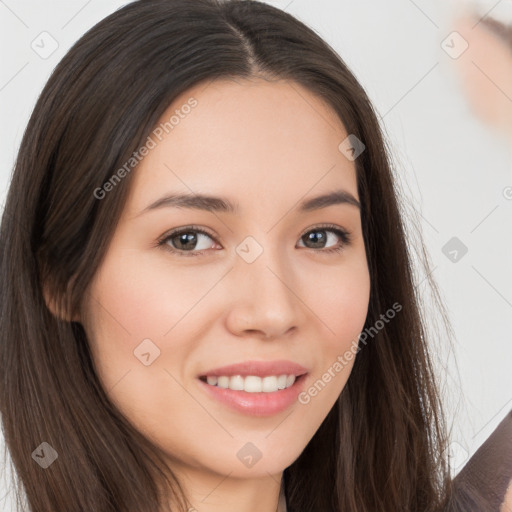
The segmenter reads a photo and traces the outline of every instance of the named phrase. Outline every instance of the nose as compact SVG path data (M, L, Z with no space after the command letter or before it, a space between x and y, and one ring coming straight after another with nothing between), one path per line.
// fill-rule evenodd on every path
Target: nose
M304 302L297 294L298 280L291 267L285 263L277 252L266 249L253 263L248 263L237 256L234 267L227 284L230 288L227 321L227 328L236 336L257 336L263 339L275 339L286 335L298 328L299 318L305 318L306 314L302 310Z

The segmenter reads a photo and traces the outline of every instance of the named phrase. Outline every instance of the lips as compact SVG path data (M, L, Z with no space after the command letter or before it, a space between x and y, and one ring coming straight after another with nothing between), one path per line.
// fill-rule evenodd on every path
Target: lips
M284 411L297 402L297 397L304 387L308 372L307 368L297 363L286 360L277 360L273 361L249 361L210 369L197 376L198 387L210 398L242 414L262 417L274 415ZM229 387L225 386L229 383Z
M283 375L294 375L298 377L308 372L307 368L297 363L286 360L277 360L275 361L246 361L241 363L224 366L212 369L200 374L198 377L204 379L208 377L230 376L241 375L242 377L251 376L265 377Z

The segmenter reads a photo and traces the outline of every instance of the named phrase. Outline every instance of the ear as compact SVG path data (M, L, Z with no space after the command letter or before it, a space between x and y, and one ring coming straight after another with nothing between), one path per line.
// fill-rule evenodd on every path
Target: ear
M46 284L43 287L43 295L46 305L52 314L54 316L64 321L71 322L80 322L79 314L71 317L57 305L57 301L51 295Z

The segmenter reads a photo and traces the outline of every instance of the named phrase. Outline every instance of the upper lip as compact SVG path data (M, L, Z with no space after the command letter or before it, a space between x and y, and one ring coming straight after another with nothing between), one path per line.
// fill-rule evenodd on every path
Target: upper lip
M289 375L293 374L297 377L308 372L306 368L294 362L286 360L277 360L273 361L247 361L220 367L209 370L199 375L199 377L216 376L235 376L233 375L249 376L249 375L262 377L269 376L277 376L285 374Z

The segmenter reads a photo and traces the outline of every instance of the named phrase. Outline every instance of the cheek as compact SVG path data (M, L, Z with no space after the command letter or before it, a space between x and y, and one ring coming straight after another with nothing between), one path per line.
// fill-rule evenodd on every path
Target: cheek
M369 293L370 287L369 280L363 272L361 275L352 274L349 276L344 276L337 287L331 287L330 293L323 296L322 303L322 308L329 322L329 325L335 334L335 338L341 341L345 341L362 328L367 315L369 299Z
M124 389L132 388L130 400L126 400L126 407L135 409L144 402L144 396L154 396L154 389L164 389L174 382L165 370L169 370L179 381L183 380L187 359L196 346L196 339L200 339L205 317L209 320L214 308L206 293L218 282L219 271L206 268L202 271L197 268L174 265L164 257L155 258L154 254L131 250L119 244L109 251L90 288L90 298L84 325L98 376L107 391L116 388L112 394L114 399L119 395L120 401ZM144 366L139 357L148 352L151 365Z
M91 309L94 320L95 328L99 326L103 331L108 331L108 337L117 340L123 340L131 346L147 338L154 338L161 340L183 319L187 316L187 324L200 300L218 279L217 273L210 271L200 272L190 267L186 269L165 261L165 257L159 258L136 251L129 253L118 251L119 255L113 252L106 258L91 288L91 295L95 300L91 300Z
M317 282L318 286L312 287L308 296L308 305L313 305L312 309L317 317L315 324L318 328L316 335L317 348L314 355L316 359L315 372L308 377L303 390L299 396L297 409L304 421L290 426L290 435L294 435L305 443L312 437L333 406L346 385L349 378L357 355L358 341L367 316L370 291L370 279L365 259L357 257L351 264L342 265L323 274Z
M315 286L310 287L304 296L308 298L307 303L312 305L314 312L322 322L326 330L326 335L323 339L325 343L324 349L326 353L332 355L333 351L346 350L355 339L357 343L358 336L362 329L367 316L370 294L370 278L364 253L359 252L337 266L332 267L320 273L315 281Z
M175 305L170 301L170 297L165 298L161 296L165 284L155 278L156 274L150 265L144 265L139 261L135 261L135 252L110 251L98 271L89 291L90 295L84 325L95 364L99 375L108 390L128 371L133 372L143 366L134 353L143 341L149 339L159 348L161 336L172 327L172 317L167 315L165 311L171 311Z
M194 404L177 382L183 381L181 370L191 347L184 335L181 343L175 337L171 351L167 350L173 331L173 326L177 325L176 332L182 326L178 324L202 294L191 293L194 283L183 291L181 285L188 279L171 268L161 269L134 252L130 254L111 251L106 258L90 288L90 300L84 325L98 377L108 397L129 420L143 433L159 432L168 419L170 405L175 410L185 410ZM145 353L149 353L150 364L143 363Z
M316 374L312 376L308 384L315 387L306 390L312 403L312 410L321 416L330 408L345 386L353 367L357 353L359 337L364 327L368 311L370 292L370 277L364 255L354 258L322 275L317 281L317 286L311 288L307 296L308 302L320 320L316 325L322 326L322 335L318 337L318 369ZM306 396L304 404L309 400Z

